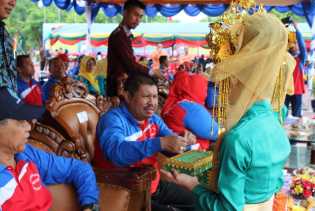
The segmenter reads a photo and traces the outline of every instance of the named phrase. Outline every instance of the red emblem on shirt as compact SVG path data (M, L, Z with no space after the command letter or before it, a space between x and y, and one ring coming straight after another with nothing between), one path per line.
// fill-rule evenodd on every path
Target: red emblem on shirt
M30 182L32 186L33 190L38 191L40 190L42 186L41 184L40 175L37 173L33 173L31 174L30 175Z

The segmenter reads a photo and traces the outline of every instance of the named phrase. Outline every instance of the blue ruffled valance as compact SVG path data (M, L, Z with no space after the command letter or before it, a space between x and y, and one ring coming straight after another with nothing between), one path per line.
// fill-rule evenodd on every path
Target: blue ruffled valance
M195 5L189 4L175 4L169 5L152 4L146 6L145 13L147 16L152 17L156 16L158 12L163 16L170 17L175 15L184 10L187 15L191 16L195 16L199 14L199 13L203 13L208 16L217 16L222 15L225 10L227 9L228 5L220 4ZM312 1L307 1L290 6L266 6L267 11L275 10L282 13L290 11L299 16L305 16L309 24L312 25L313 19L315 12L315 0L310 0ZM80 15L85 12L84 0L32 0L33 2L42 1L44 6L48 6L54 3L58 8L66 10L74 9L76 13ZM122 5L99 3L101 4L92 4L92 17L96 17L99 11L103 11L105 15L109 17L113 17L122 12Z

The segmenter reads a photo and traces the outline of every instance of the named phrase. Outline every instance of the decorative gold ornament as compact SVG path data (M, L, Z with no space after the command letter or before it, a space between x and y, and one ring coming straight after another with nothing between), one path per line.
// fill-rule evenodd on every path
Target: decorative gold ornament
M255 0L240 0L236 1L238 3L238 5L247 10L256 6L256 4Z
M288 49L292 48L296 48L297 44L296 32L294 31L289 31L288 36Z

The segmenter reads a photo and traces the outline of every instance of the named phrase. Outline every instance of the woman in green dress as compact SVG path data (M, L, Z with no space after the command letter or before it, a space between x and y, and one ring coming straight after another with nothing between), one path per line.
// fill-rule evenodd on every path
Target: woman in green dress
M197 178L184 174L180 174L175 171L172 173L163 171L166 178L192 191L197 199L196 210L201 211L209 210L214 211L272 211L273 200L274 194L278 192L283 184L282 177L282 170L290 152L290 144L286 134L279 121L274 114L271 102L280 69L285 68L294 69L294 60L287 53L288 34L285 28L278 18L269 14L257 13L251 16L244 17L241 24L235 25L233 29L238 38L235 47L236 51L233 55L224 59L210 72L209 79L216 83L227 79L231 82L226 109L227 113L225 123L226 132L223 137L218 156L219 165L217 178L215 178L216 189L212 189L199 183Z

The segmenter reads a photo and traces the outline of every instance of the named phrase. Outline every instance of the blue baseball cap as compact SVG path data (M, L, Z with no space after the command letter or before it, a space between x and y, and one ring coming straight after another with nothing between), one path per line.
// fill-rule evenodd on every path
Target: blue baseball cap
M1 89L0 87L0 120L8 119L25 120L39 119L43 114L45 112L45 108L43 107L25 104L20 100L17 99L10 94L6 87L2 87Z

